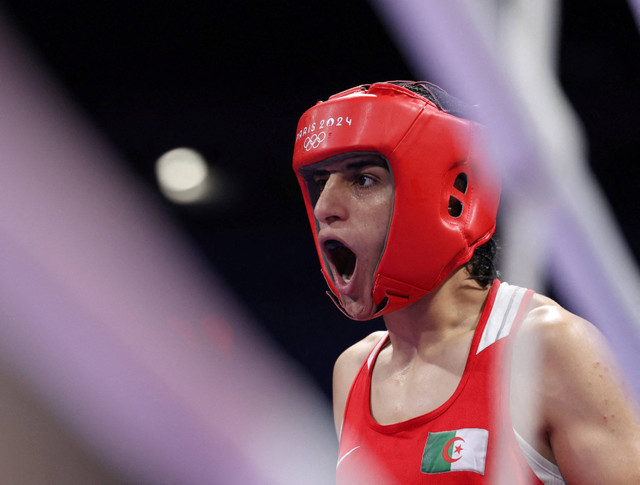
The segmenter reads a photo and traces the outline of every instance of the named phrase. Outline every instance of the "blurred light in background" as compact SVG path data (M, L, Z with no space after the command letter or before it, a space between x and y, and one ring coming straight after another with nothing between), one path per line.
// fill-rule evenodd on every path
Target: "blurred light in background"
M171 201L182 204L200 203L209 201L219 194L217 187L218 179L203 156L195 150L188 148L177 148L167 152L156 161L156 176L161 192Z

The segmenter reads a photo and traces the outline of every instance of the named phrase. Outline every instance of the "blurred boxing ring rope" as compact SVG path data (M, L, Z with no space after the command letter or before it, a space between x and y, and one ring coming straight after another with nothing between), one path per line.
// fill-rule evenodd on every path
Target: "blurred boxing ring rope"
M304 374L284 358L257 331L227 290L206 270L145 191L126 174L116 156L37 65L0 14L0 248L0 362L2 370L14 374L83 445L131 483L220 483L265 484L331 483L335 468L335 438L329 406ZM55 483L52 473L59 465L44 466L39 479L31 475L47 458L25 452L18 456L0 456L3 483ZM2 435L2 450L11 450L19 436ZM74 466L61 458L62 469ZM56 442L48 447L55 454Z
M469 100L480 100L482 115L490 135L492 156L503 176L503 193L499 229L504 248L502 271L505 281L543 291L547 275L566 304L599 327L608 338L632 388L640 394L640 371L637 364L640 353L640 279L636 264L616 225L613 214L588 168L582 126L562 92L555 70L560 4L553 0L518 0L481 2L454 0L373 0L373 4L418 73L435 73L435 81Z
M636 22L636 24L640 25L640 0L629 0L629 3L632 10L635 16Z

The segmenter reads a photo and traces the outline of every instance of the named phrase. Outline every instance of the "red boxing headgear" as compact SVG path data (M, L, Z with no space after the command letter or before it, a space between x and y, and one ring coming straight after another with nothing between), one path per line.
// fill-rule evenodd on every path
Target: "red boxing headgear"
M375 152L387 160L394 182L394 203L386 242L374 275L373 297L378 309L376 316L394 311L414 302L435 289L457 267L469 261L476 247L488 241L494 234L500 189L497 178L483 158L481 126L472 121L452 115L437 105L440 89L427 83L417 83L436 95L431 100L393 83L377 83L353 88L335 95L307 110L299 121L293 157L293 166L301 187L324 275L333 294L338 295L317 237L317 222L314 217L312 197L303 174L304 168L338 155L356 152Z

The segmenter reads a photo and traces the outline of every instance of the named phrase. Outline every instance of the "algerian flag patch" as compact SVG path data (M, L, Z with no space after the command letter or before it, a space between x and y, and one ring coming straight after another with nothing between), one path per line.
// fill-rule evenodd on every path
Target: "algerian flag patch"
M423 454L421 469L422 473L430 474L457 471L469 471L484 474L485 468L489 433L486 429L471 428L451 431L429 433Z

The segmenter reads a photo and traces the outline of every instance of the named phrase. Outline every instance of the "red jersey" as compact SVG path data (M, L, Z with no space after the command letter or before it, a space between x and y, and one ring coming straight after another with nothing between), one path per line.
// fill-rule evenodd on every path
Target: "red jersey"
M347 400L340 440L337 473L337 484L472 484L481 483L542 484L529 466L516 440L510 419L508 379L501 380L504 370L509 369L510 349L513 336L533 293L529 290L494 281L472 341L464 372L454 393L443 405L428 413L406 421L388 425L376 423L370 412L371 377L375 361L388 336L383 337L370 354L354 380Z

